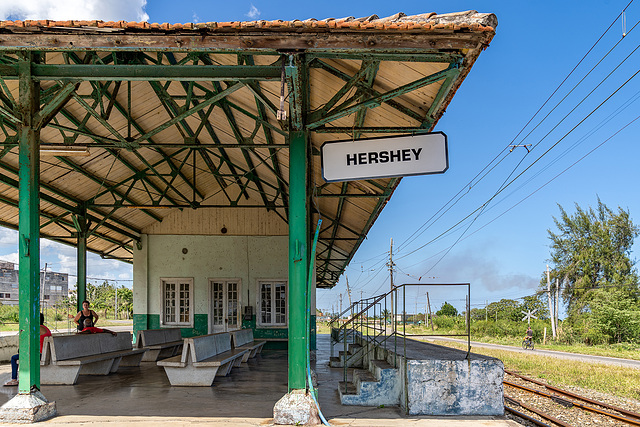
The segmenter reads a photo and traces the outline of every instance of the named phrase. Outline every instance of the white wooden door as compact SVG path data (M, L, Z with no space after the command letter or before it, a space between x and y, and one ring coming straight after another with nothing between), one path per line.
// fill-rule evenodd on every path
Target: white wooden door
M240 328L240 281L238 280L218 280L214 279L210 281L211 298L210 303L210 333L223 332Z

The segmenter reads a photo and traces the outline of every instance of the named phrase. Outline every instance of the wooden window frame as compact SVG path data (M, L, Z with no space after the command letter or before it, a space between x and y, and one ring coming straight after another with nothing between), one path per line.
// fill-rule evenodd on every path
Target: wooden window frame
M160 316L160 322L161 326L172 327L194 327L194 278L182 277L180 278L160 278L160 305L161 309ZM172 283L173 281L177 286L181 283L187 283L189 286L189 294L188 298L189 304L189 318L188 322L171 321L167 322L165 319L166 299L165 289L167 284ZM179 296L175 300L175 308L174 320L178 320L179 310Z

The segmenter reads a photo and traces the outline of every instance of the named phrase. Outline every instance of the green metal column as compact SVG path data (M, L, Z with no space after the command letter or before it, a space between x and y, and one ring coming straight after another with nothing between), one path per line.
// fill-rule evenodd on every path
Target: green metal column
M32 53L26 53L19 63L19 99L22 121L18 127L19 145L19 326L20 330L19 337L20 362L19 371L19 394L28 394L34 387L40 389L39 317L40 307L39 295L40 293L39 214L39 130L36 126L34 118L39 108L39 86L31 77Z
M306 388L306 359L308 332L306 328L306 283L308 272L308 241L307 226L308 222L307 199L307 133L303 131L292 131L290 135L289 182L290 205L289 210L289 303L288 384L289 390Z
M82 216L78 216L73 219L77 230L77 287L76 285L77 293L77 309L79 312L82 308L82 301L86 300L86 280L87 248L87 224L86 217Z

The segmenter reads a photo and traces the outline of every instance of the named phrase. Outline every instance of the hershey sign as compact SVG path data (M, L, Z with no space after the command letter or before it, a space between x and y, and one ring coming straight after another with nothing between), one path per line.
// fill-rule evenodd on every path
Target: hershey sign
M442 131L411 136L366 139L355 141L343 141L327 142L322 145L321 154L323 178L328 182L416 175L442 173L448 169L447 137Z

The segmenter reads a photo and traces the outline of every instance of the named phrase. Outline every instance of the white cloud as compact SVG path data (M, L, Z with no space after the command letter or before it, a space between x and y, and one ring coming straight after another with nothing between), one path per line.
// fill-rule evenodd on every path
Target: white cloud
M5 261L12 262L16 265L19 261L19 253L17 252L13 252L15 253L12 253L0 255L0 260Z
M194 10L192 18L192 22L195 23L201 22L200 18L199 17L195 11Z
M18 232L14 230L2 227L0 227L0 244L15 245L17 245L18 239Z
M146 0L111 0L107 1L101 0L1 0L0 5L0 20L48 19L53 20L93 20L116 21L120 20L131 21L147 21L149 17L145 10Z
M261 13L252 3L249 12L245 15L248 17L252 19L255 19L259 17Z

